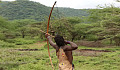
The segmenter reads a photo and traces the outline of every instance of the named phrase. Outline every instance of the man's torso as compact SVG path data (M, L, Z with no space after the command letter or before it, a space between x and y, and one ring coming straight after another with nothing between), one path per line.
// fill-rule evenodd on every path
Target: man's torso
M72 51L63 51L65 50L64 47L71 47L66 45L56 50L56 53L59 60L59 69L62 70L72 70L72 59L73 61Z

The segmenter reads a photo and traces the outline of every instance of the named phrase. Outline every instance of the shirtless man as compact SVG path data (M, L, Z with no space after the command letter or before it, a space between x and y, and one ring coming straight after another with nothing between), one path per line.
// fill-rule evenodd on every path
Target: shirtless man
M72 50L74 50L78 48L78 46L74 43L69 41L65 41L63 37L59 35L56 35L54 39L56 43L55 44L52 40L52 36L51 38L48 34L45 34L46 38L48 39L51 46L53 46L54 49L56 49L56 54L59 60L59 70L73 70L74 66L74 64L72 64L73 58L72 54ZM69 44L70 44L70 46L66 45Z

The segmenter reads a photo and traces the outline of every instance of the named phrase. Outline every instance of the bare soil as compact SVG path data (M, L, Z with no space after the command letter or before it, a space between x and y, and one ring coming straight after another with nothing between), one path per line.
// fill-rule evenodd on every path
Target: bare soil
M105 50L101 50L87 49L78 49L72 52L75 54L73 55L78 56L99 56L102 54L100 53L107 52L115 52L113 51ZM75 43L79 46L83 45L82 46L96 47L103 47L104 45L99 42L94 42L84 41L80 41ZM35 47L36 45L37 49L31 49L33 48L29 49L15 49L13 50L22 51L38 51L43 50L38 48L40 48L46 44L45 42L38 42L32 45L28 45L31 47ZM52 52L52 51L51 50L51 52Z
M38 42L27 46L31 49L15 49L13 50L24 51L38 51L43 50L39 48L43 47L46 43L46 41L42 41L44 42Z
M75 56L95 56L95 57L103 55L100 53L107 52L116 52L114 51L103 50L99 50L87 49L81 49L79 50L80 49L76 50L73 52Z
M100 42L102 41L85 41L81 40L83 41L79 41L75 43L79 46L83 46L92 47L105 47L105 45Z

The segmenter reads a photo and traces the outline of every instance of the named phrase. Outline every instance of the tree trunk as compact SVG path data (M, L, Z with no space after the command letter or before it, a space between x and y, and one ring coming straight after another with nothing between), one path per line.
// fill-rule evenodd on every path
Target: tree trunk
M115 44L116 46L120 46L120 37L114 37Z
M25 38L25 34L23 30L22 33L22 38Z
M72 39L72 43L74 39L74 38L73 36Z
M112 39L110 39L110 46L112 43Z
M22 38L26 37L24 36L26 35L22 35Z

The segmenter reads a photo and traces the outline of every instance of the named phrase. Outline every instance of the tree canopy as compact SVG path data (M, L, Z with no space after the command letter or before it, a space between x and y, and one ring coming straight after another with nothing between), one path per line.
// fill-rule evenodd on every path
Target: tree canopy
M48 7L39 3L27 0L18 0L10 2L2 1L0 5L0 11L1 9L0 14L0 15L9 19L9 20L22 19L32 19L40 21L44 21L48 18L51 8L52 7ZM81 16L86 16L88 15L86 11L86 10L71 9L69 8L54 8L52 16L53 18L57 18L62 16L65 17ZM72 12L69 12L70 11Z
M120 40L120 8L115 7L111 5L112 6L108 6L101 8L103 9L93 9L87 10L83 9L82 11L68 8L55 8L51 17L52 19L50 23L50 26L49 33L53 35L58 34L62 35L65 39L73 41L78 40L97 41L102 41L106 39L110 41L110 44L114 43L119 46ZM40 32L42 31L46 31L47 27L47 21L46 19L48 18L49 14L51 8L40 4L41 3L38 3L26 0L18 0L20 1L6 2L2 2L0 5L1 9L0 14L2 15L0 18L0 30L1 40L5 40L11 38L17 38L19 37L24 38L28 37L29 38L36 38L44 39L44 33ZM59 14L54 11L58 11L57 10L67 15L63 15L66 17L62 17L58 15ZM87 13L83 11L88 11L88 15ZM59 19L55 19L58 17L60 17ZM6 17L8 18L6 20L5 16ZM4 15L5 17L3 17Z

